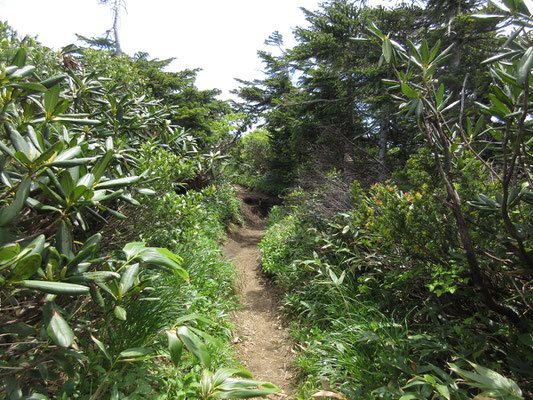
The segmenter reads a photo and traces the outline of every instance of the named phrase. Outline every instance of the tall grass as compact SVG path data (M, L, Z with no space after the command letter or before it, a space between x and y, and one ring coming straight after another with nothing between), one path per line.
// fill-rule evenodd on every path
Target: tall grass
M142 292L136 299L125 307L128 317L126 321L118 321L111 314L104 325L110 342L108 351L115 356L125 349L150 346L155 352L151 359L128 365L127 370L116 367L109 377L113 383L115 391L125 398L180 399L199 399L198 388L202 368L191 354L185 353L179 367L172 366L167 357L167 340L165 331L175 327L183 317L194 315L199 317L187 320L186 324L201 329L227 345L221 347L209 345L214 367L235 366L230 343L231 329L227 316L237 306L233 286L235 270L231 263L223 259L219 245L225 234L226 224L238 219L238 203L229 184L221 183L200 192L192 192L182 195L171 192L150 198L150 203L130 219L130 225L134 229L124 229L126 237L122 240L145 240L148 245L166 247L182 258L181 266L189 273L190 283L166 271L154 272L150 274ZM97 385L99 376L105 371L100 367L108 362L100 355L96 354L87 363L85 370L87 377L84 381L85 388L81 392L91 392L91 386ZM76 392L66 392L70 396L75 396Z

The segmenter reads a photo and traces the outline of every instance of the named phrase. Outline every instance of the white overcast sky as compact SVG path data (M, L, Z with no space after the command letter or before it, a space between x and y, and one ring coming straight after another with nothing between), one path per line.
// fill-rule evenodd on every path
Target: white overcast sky
M256 54L257 50L265 48L264 41L274 31L279 30L283 35L287 46L293 46L292 29L297 26L303 26L306 22L300 7L316 11L322 1L316 0L125 0L127 7L120 20L120 38L123 50L131 56L139 51L148 52L152 58L164 59L176 57L169 69L175 71L187 68L201 68L196 85L201 89L220 88L223 92L222 98L229 98L229 91L237 86L234 78L248 79L261 78L261 64ZM21 35L37 36L39 41L45 45L57 49L76 41L75 33L90 37L103 35L112 25L110 6L99 5L97 0L0 0L0 20L6 21Z

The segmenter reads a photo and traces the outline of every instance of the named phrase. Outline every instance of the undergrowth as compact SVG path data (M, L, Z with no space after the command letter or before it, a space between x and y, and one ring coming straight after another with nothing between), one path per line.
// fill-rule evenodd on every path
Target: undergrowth
M117 236L124 240L146 240L148 244L155 246L165 246L182 258L182 266L189 274L189 283L164 271L151 273L149 286L143 291L149 294L129 304L126 308L127 314L133 316L126 321L109 320L102 326L108 337L108 353L115 354L125 348L141 348L149 346L154 350L155 356L120 368L110 369L103 354L96 352L91 354L79 378L70 380L58 391L58 398L68 398L89 399L104 378L108 380L110 393L126 399L148 398L153 399L187 399L201 398L199 392L202 369L192 353L185 354L177 367L168 361L168 347L165 331L173 328L185 319L189 325L200 329L217 339L216 345L208 345L213 361L212 368L235 366L229 343L231 332L227 316L236 306L233 289L234 269L233 265L222 258L219 243L224 237L226 223L237 217L237 203L231 185L221 182L200 192L188 192L185 196L170 192L149 199L149 206L133 209L128 222L113 227Z
M443 209L424 193L403 193L394 184L376 185L366 192L355 183L352 187L352 208L330 217L324 214L327 199L297 190L285 198L285 206L274 208L270 214L267 234L261 243L263 267L285 292L282 302L284 310L294 318L293 335L300 349L296 362L300 379L299 398L305 399L320 390L336 391L349 399L469 399L481 393L500 399L522 399L520 389L510 378L516 380L525 392L531 389L531 370L526 366L532 359L531 327L526 320L520 327L514 327L491 312L478 300L463 267L449 247L455 246L449 230L454 228L441 217ZM315 189L327 194L327 187Z

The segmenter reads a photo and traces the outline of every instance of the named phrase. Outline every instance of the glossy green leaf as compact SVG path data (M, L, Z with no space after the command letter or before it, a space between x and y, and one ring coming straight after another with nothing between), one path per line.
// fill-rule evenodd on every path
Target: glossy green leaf
M67 170L66 170L61 173L60 177L59 177L62 190L66 197L70 197L71 194L74 189L75 186L74 181L69 171Z
M97 346L104 355L109 361L113 361L111 356L110 354L103 343L92 335L91 334L91 339Z
M516 81L519 86L523 86L527 83L529 83L529 76L531 68L533 64L533 47L528 47L528 48L518 64L517 70Z
M115 179L98 183L95 187L99 189L110 188L116 188L121 187L128 186L135 183L139 181L141 177L139 176L130 176L132 177L127 177Z
M110 213L114 217L121 220L126 220L128 217L125 215L117 211L110 208L104 206L105 210Z
M451 398L450 392L447 386L440 384L435 384L435 387L441 396L443 396L445 399L450 400Z
M375 36L380 38L383 39L384 37L384 35L375 24L374 22L371 22L367 28L370 32L372 32Z
M61 117L55 117L54 120L56 122L68 122L83 125L97 125L101 124L101 121L99 120L90 119L86 118L81 118Z
M38 165L45 163L50 162L58 156L56 155L60 153L63 148L63 142L59 141L55 143L41 154L34 162Z
M112 387L109 400L120 400L120 394L119 392L117 383L115 382Z
M102 309L105 309L105 301L99 287L95 286L96 285L91 285L90 292L92 301L99 307Z
M436 97L436 103L438 109L441 105L443 101L444 95L444 86L445 85L441 84L438 90Z
M102 240L102 233L97 233L86 240L84 244L77 253L66 265L69 268L77 264L82 261L83 261L92 256L99 247Z
M93 157L88 157L86 158L78 158L60 161L57 160L57 159L51 162L47 163L48 166L51 166L67 168L86 165L91 162L95 160L95 158Z
M124 308L120 306L116 306L113 311L116 318L123 321L126 321L127 317L127 313L125 309Z
M40 182L38 182L39 185L44 195L56 203L56 205L65 207L66 203L64 199L47 185L45 185Z
M48 336L52 339L54 343L61 347L68 347L72 345L74 338L74 334L72 330L68 324L54 307L52 312L52 316L50 320L46 329Z
M27 129L28 135L28 137L35 148L42 153L44 149L45 148L44 143L42 136L40 132L35 130L31 125L28 125Z
M418 117L418 112L419 108L422 103L422 101L420 98L416 98L409 103L411 104L410 106L407 115L409 116L413 114L417 115Z
M0 226L4 226L12 222L14 218L18 215L24 206L24 204L29 195L31 183L31 180L27 177L22 180L22 181L16 191L15 198L11 204L4 208L0 212Z
M10 244L4 245L0 250L0 264L12 259L13 258L20 252L20 247L19 243L12 243Z
M141 347L137 348L130 348L123 351L118 355L122 359L126 359L130 360L131 359L136 360L146 358L146 357L151 355L153 351L151 348L144 347Z
M489 64L494 63L503 59L508 59L520 53L518 50L513 50L515 51L510 51L498 54L487 59L481 62L483 63L480 64Z
M177 366L179 365L181 359L183 348L183 343L179 339L175 331L166 331L167 338L168 340L168 344L171 360L174 365Z
M5 76L9 76L13 73L20 67L23 65L21 64L20 66L14 65L10 65L3 68L1 73L7 75ZM12 64L14 63L9 63Z
M56 84L46 91L45 95L44 96L44 104L45 112L49 115L53 114L56 108L59 101L59 96L60 88L58 84Z
M416 60L419 64L422 64L422 57L419 51L415 45L413 44L411 40L407 40L407 43L412 55Z
M424 39L421 46L420 51L422 58L423 64L429 64L429 50L427 42L428 41Z
M504 115L506 115L511 113L510 109L493 94L489 94L489 97L492 103L498 112L499 112Z
M95 271L93 272L86 272L79 274L73 275L69 277L69 281L81 283L98 282L106 282L113 279L119 279L121 274L111 271Z
M505 15L501 14L491 14L479 13L475 13L477 14L472 14L470 17L474 19L483 20L494 20L498 21L506 17Z
M109 135L106 139L105 144L105 148L107 152L114 149L114 145L113 138L110 136Z
M178 276L187 281L189 280L189 276L187 271L180 266L181 260L178 256L174 254L167 249L163 248L144 248L139 254L140 259L145 262L151 264L162 266L169 268Z
M392 58L392 46L389 38L385 37L383 40L382 47L382 53L384 57L386 63L390 63Z
M157 193L154 190L146 188L136 188L136 191L141 194L148 195L154 195Z
M432 61L432 65L438 66L436 65L438 65L447 59L450 55L450 53L454 46L454 44L452 44L445 49Z
M194 333L186 326L178 327L177 334L188 350L194 354L202 364L205 368L210 368L211 362L211 356L206 346L195 333Z
M241 389L248 389L257 387L262 386L265 382L255 380L247 379L226 378L222 384L218 386L218 390L231 391Z
M41 254L43 251L45 247L46 239L44 234L40 234L42 235L37 236L33 241L29 243L26 249L28 249L33 253Z
M23 47L18 48L18 49L13 57L9 63L20 68L24 67L26 63L27 57L27 52L28 54L27 48ZM10 71L12 73L15 71ZM17 69L14 70L16 71Z
M481 115L476 123L476 124L474 128L473 135L476 136L480 133L485 123L485 119L484 119L483 115Z
M484 379L489 379L491 382L491 386L485 389L498 389L502 391L511 395L522 396L522 391L514 381L505 377L497 372L477 364L469 362L476 372L477 372L478 376L482 376L483 378L480 383L487 381Z
M192 327L188 327L191 331L200 337L206 344L211 345L214 349L223 351L225 345L223 340L222 340L211 335L207 333L202 330Z
M90 173L85 175L80 179L79 179L70 197L71 197L71 201L75 202L89 190L91 189L94 183L95 179L94 175Z
M9 396L9 400L22 400L23 398L22 391L20 387L19 380L14 376L7 375L7 376L3 378L3 391Z
M39 290L45 293L56 294L77 295L89 293L89 287L81 285L62 282L47 281L37 280L24 280L20 282L19 281L18 285L30 289Z
M70 260L75 257L72 251L72 229L71 224L63 220L60 224L56 234L56 244L55 246L59 252L59 253L64 255Z
M23 280L27 279L33 276L41 265L42 259L42 255L33 253L23 258L15 264L11 273L9 280L17 282Z
M14 151L3 143L4 142L0 141L0 150L4 153L9 155L13 158L15 158L15 151Z
M126 194L121 194L119 197L123 200L137 207L141 205L141 203L132 197L130 193L124 193Z
M450 110L456 106L460 104L460 100L458 100L454 102L449 105L442 110L441 112L444 113Z
M232 377L233 376L240 373L242 370L235 369L229 368L221 368L217 370L216 370L214 374L212 374L212 378L211 380L213 384L213 387L217 387L224 383L225 380Z
M29 153L25 153L21 151L17 151L15 154L15 158L23 164L27 166L29 166L32 164L33 160L33 158L31 154Z
M174 322L176 325L185 323L186 322L195 320L196 321L201 322L205 324L212 325L215 323L204 316L200 314L188 314L181 317L177 318Z
M414 394L413 394L409 393L411 394L406 394L401 396L399 399L400 400L414 400L419 399L419 396Z
M95 181L99 181L102 177L104 174L107 167L113 156L114 152L112 149L106 152L105 156L98 161L94 167L92 171L92 173L95 177Z
M490 87L493 93L497 98L499 100L505 104L508 108L513 108L514 104L513 99L509 97L509 95L504 92L499 86L494 85L494 86Z
M134 285L139 273L140 268L140 264L139 263L135 263L129 266L128 266L126 270L122 273L122 276L120 282L123 288L123 294L125 293Z
M36 329L25 323L21 322L17 322L13 323L7 324L0 328L0 332L12 334L24 337L31 335L33 335L37 333Z
M95 177L92 173L88 173L81 177L76 184L78 186L84 186L87 188L91 188L95 181Z
M435 58L437 54L441 44L441 40L439 38L431 50L428 59L428 63L431 63Z
M71 202L77 202L83 195L87 193L91 193L89 189L85 186L83 185L79 185L81 186L76 186L69 197Z
M11 74L10 75L11 78L23 78L30 75L34 73L36 69L34 66L28 65L16 70L16 71Z
M107 190L95 190L91 193L93 193L91 200L96 203L99 202L107 201L120 197L120 195L125 192L121 188L120 190L108 192Z
M401 83L401 89L405 96L412 99L418 98L418 93L414 90L409 87L410 86L405 83Z
M82 150L81 146L75 146L73 147L68 149L60 153L54 160L54 162L58 162L62 161L71 160L82 152Z
M415 109L415 116L416 114L417 118L421 118L422 115L424 110L424 106L423 101L422 102L419 98Z
M48 89L46 87L40 84L36 83L25 82L21 82L19 83L15 83L10 85L10 87L23 90L27 92L44 92Z
M122 250L125 254L128 261L133 259L135 257L142 251L146 248L144 242L130 242L125 245Z
M26 154L30 154L30 148L28 144L24 138L22 136L11 124L7 123L6 122L5 126L9 134L10 139L12 144L15 149L15 151L20 151Z
M46 88L50 88L58 84L67 78L67 75L63 74L58 74L44 80L39 83Z

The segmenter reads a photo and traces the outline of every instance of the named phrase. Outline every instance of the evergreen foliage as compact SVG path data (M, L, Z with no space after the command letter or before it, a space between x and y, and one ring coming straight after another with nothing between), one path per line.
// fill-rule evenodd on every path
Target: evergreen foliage
M303 9L308 25L294 29L297 45L287 49L278 31L266 39L272 50L258 53L265 66L265 79L239 82L240 105L218 100L219 90L198 90L195 85L197 70L165 72L172 59L157 60L144 53L117 56L119 39L82 38L91 48L68 46L58 54L29 38L19 39L6 23L0 23L0 386L0 396L12 399L53 398L242 398L268 395L280 390L232 366L227 315L234 306L231 266L221 258L217 245L227 224L238 220L238 205L227 176L246 186L284 195L284 206L272 209L267 233L262 242L262 267L283 290L283 309L294 319L293 332L298 344L299 398L323 397L325 392L345 399L520 399L533 397L533 226L532 123L533 9L524 0L480 1L431 1L374 8L349 0L329 0L317 10ZM244 136L252 124L260 127Z
M196 96L211 102L216 91L205 94L194 88L194 73L167 74L161 70L166 63L115 55L107 51L67 46L60 55L29 38L19 39L6 23L0 24L0 177L2 184L0 190L0 397L9 399L208 398L220 393L235 398L260 396L280 390L269 383L250 380L249 372L225 368L233 365L227 344L230 333L226 314L234 307L232 266L221 258L217 243L223 236L226 224L237 218L237 205L233 191L218 172L222 157L215 149L227 139L223 125L230 119L228 106L219 101L216 112L196 111L202 124L218 128L207 132L199 125L188 131L173 122L182 119L183 98L173 100L170 92L187 89L189 97ZM187 76L186 89L180 86L183 76Z
M324 2L318 11L304 10L309 26L294 29L298 45L277 55L259 53L267 66L265 80L245 83L239 92L248 102L248 108L264 118L270 140L269 171L292 177L285 189L285 206L271 212L270 227L262 243L263 267L284 290L284 307L295 319L295 335L300 344L301 398L325 388L347 398L432 399L494 398L514 399L531 397L533 388L531 341L533 330L531 307L532 205L531 144L531 45L529 29L533 12L524 1L501 2L429 2L415 6L403 4L388 9L367 7L351 1ZM275 92L273 82L284 76L286 90ZM271 162L284 156L287 151L289 165Z

